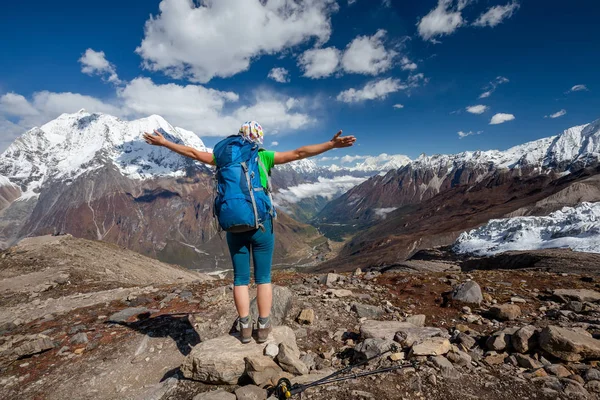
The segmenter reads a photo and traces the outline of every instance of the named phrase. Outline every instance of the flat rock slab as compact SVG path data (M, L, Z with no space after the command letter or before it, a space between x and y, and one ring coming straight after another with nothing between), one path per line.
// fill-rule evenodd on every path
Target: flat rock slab
M266 390L253 385L244 386L236 389L235 393L237 400L267 400L267 394Z
M543 329L540 334L539 341L540 347L552 355L565 361L575 362L587 359L600 359L600 340L595 339L583 333L568 329L555 326L550 326Z
M360 329L361 336L365 339L370 338L377 338L393 340L396 333L397 332L404 328L417 328L416 326L408 322L392 321L385 321L367 320L361 324Z
M600 301L600 292L588 289L558 289L553 291L554 295L562 299L573 300L583 302L596 302Z
M253 341L247 344L242 344L238 336L230 335L225 335L202 342L194 347L181 366L181 371L186 378L212 384L237 384L239 379L245 373L245 358L262 356L266 346L270 344L278 345L283 343L298 352L295 335L292 329L286 326L279 326L274 328L266 343L259 344Z
M411 347L414 343L419 342L428 338L437 337L449 338L448 332L442 329L434 327L416 327L412 327L404 328L400 328L395 335L394 340L399 343L404 347Z
M411 350L411 356L436 356L443 355L449 352L452 347L450 342L447 338L435 337L433 338L426 339L421 342L414 345Z
M127 321L130 317L136 316L143 313L150 312L149 308L143 307L130 307L113 314L108 318L108 322L122 323Z

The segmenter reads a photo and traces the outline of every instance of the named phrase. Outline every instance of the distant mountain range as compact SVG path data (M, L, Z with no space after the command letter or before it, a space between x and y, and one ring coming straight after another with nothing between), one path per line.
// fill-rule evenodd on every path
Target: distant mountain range
M463 232L483 224L492 218L511 217L522 215L546 215L563 207L576 205L584 201L600 201L600 165L600 120L571 128L557 135L520 145L505 151L489 151L465 152L453 155L422 156L402 167L370 178L327 204L312 221L328 235L351 238L337 259L325 264L321 268L351 268L356 265L390 265L405 259L420 249L452 243Z

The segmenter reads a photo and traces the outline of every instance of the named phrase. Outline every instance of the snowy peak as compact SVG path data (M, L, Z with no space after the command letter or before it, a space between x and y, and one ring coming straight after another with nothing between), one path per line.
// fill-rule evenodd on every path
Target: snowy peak
M29 130L19 138L3 153L0 162L0 174L22 187L25 197L35 195L46 180L74 178L84 173L112 164L124 175L133 179L144 179L159 175L179 176L185 174L185 169L193 162L162 147L156 147L146 144L142 137L144 132L161 131L169 140L203 150L207 150L200 138L190 131L173 127L162 117L155 115L132 121L125 121L112 116L81 110L74 114L64 114L40 127Z

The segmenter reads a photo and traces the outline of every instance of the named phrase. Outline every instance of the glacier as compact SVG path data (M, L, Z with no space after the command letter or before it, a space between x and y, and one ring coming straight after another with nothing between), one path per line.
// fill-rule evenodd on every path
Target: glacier
M553 248L569 248L575 251L583 252L600 253L600 202L594 203L583 202L575 207L566 207L547 216L532 216L490 220L487 224L471 231L462 233L454 244L454 251L461 254L472 254L480 256L489 256L508 251L548 249Z

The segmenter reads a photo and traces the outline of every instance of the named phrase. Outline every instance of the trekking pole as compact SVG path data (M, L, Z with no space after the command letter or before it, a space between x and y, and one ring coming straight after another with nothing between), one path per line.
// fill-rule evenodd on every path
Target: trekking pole
M309 388L352 379L356 379L361 377L384 373L405 368L412 366L416 368L415 363L409 364L402 364L370 371L363 372L326 380L325 382L323 379L304 385L297 385L299 384L292 385L288 378L284 378L280 379L272 394L273 394L280 400L286 400L295 395L300 394L307 390Z

